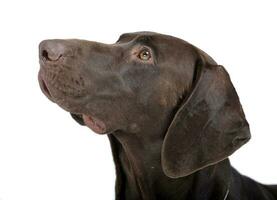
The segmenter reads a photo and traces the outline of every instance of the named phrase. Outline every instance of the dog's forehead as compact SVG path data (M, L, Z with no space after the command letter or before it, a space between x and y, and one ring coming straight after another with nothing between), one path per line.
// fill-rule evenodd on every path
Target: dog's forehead
M127 39L130 40L136 38L140 36L149 36L158 35L158 33L152 32L144 31L142 32L137 32L125 33L121 34L118 40L118 41L127 40Z
M181 39L177 38L171 36L158 33L154 32L142 31L144 32L139 32L125 33L121 35L117 41L123 43L123 42L127 42L135 40L137 41L142 40L148 38L146 39L152 38L150 39L158 41L160 40L164 40L162 41L169 40L170 38L171 42L173 40L177 40L181 41Z

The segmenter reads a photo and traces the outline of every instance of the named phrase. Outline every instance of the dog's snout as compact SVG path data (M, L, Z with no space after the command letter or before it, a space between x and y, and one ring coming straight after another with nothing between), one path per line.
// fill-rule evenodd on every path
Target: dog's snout
M62 40L45 40L40 43L39 48L40 55L40 59L44 61L50 61L54 62L59 60L63 57L65 57L69 55L72 51L70 47L66 44L66 41Z

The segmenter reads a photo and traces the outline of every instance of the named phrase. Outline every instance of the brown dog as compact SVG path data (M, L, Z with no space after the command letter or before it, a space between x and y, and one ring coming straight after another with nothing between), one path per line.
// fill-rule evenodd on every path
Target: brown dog
M213 59L201 50L182 40L174 37L150 32L123 34L116 43L110 45L80 40L47 40L40 43L40 63L39 82L42 90L48 98L69 112L81 125L86 125L95 132L101 134L108 134L111 143L116 169L117 178L116 185L116 199L132 200L143 199L224 200L222 199L248 200L277 199L277 190L275 186L265 186L239 174L230 165L228 157L250 139L249 128L237 95L228 74L222 66L217 65Z

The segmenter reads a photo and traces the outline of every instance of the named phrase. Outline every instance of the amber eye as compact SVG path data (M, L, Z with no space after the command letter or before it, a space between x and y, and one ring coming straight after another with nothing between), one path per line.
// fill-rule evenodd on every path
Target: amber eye
M138 57L142 60L145 61L149 60L151 57L150 51L146 49L145 49L140 52Z

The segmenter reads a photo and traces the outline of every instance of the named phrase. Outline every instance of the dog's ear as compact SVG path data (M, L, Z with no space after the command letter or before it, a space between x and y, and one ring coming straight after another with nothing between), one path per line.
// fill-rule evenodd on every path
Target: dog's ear
M196 82L190 94L184 101L175 115L169 127L164 140L161 157L163 170L166 175L172 178L176 178L186 176L206 167L217 163L225 159L244 144L250 139L250 133L248 123L245 118L239 99L230 79L228 74L222 66L217 65L207 64L200 62Z
M79 124L84 126L85 124L83 119L81 115L70 113L71 117L78 123L79 123Z

